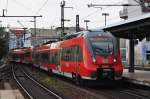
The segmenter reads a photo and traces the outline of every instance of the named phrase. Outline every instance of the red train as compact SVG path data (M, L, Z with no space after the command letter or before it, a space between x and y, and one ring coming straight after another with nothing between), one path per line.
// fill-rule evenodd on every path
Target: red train
M9 56L9 61L18 62L23 62L24 58L24 53L23 49L12 49L11 51L10 49Z
M117 40L111 33L102 31L81 31L83 32L73 34L65 36L65 40L39 46L33 48L33 50L30 49L29 53L27 54L30 63L34 64L33 65L48 71L72 78L73 79L78 83L82 83L81 82L83 79L92 80L114 79L115 80L121 79L122 77L123 68L120 55L120 52ZM23 49L23 50L25 54L25 49ZM32 57L31 59L31 55L32 53ZM25 58L22 59L25 60Z
M24 48L23 50L24 52L23 59L22 63L32 63L32 48Z

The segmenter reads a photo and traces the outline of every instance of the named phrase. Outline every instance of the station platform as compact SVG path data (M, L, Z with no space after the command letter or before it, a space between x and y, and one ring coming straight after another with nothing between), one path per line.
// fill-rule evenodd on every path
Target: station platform
M19 90L0 90L0 99L25 99L22 95Z
M129 82L137 84L149 86L150 88L150 71L140 70L135 70L134 73L132 73L128 72L128 69L124 69L123 74L124 79Z

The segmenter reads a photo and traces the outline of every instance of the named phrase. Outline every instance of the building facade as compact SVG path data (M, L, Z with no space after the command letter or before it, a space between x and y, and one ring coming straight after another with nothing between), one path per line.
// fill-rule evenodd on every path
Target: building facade
M56 38L58 38L57 34L55 29L46 29L42 28L44 29L40 28L36 28L36 33L34 28L30 28L30 33L32 34L31 43L32 46L36 46L41 44L46 43L46 42Z
M35 29L33 28L30 29L31 35L32 33L32 38L31 42L32 44L30 45L35 46L48 42L49 41L56 41L61 38L61 27L58 27L54 29L50 28L52 29L46 29L42 28L44 29L38 28L37 28L35 33ZM76 28L74 27L65 27L64 30L64 35L63 33L64 37L66 34L75 33L76 32Z
M31 35L28 30L28 29L25 30L21 28L10 28L8 32L9 32L9 50L12 49L17 48L30 47L31 45Z

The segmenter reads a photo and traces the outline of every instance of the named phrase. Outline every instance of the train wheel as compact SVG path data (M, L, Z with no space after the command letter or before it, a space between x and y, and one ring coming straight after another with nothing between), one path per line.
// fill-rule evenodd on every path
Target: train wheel
M84 81L83 80L80 76L81 75L76 75L75 80L76 85L83 86L84 85Z
M52 74L52 70L50 69L48 69L48 72L51 76Z

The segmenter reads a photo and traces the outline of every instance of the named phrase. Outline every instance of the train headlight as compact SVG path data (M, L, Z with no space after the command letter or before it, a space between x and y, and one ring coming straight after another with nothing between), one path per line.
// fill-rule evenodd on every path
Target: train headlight
M96 63L96 59L94 58L92 59L93 63Z
M112 61L117 62L117 60L115 59Z

